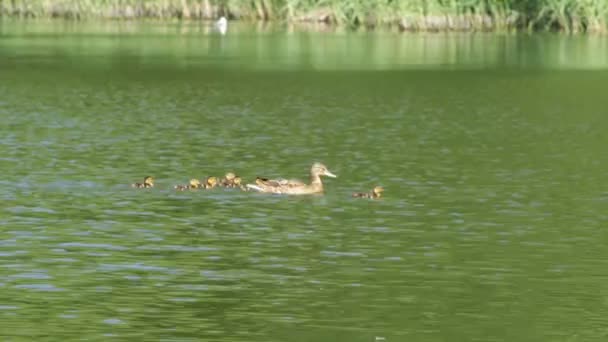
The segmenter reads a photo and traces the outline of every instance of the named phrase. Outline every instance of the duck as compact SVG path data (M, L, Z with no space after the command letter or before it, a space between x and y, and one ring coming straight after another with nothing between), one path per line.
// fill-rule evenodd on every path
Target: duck
M335 174L331 173L325 165L316 161L311 167L310 172L310 184L307 184L298 180L288 179L270 179L258 176L256 179L255 184L247 184L246 187L250 189L265 193L267 193L301 195L310 194L319 194L323 193L323 185L321 180L321 176L325 176L333 178L337 177Z
M191 179L187 185L177 185L173 188L179 191L183 191L191 189L198 189L202 187L202 185L198 179Z
M152 176L148 176L144 177L143 183L133 183L131 186L134 188L150 188L154 187L154 180Z
M376 199L380 198L382 193L384 190L382 186L377 186L373 188L371 192L367 193L354 193L353 192L352 197L361 198L367 198Z
M206 189L211 189L217 186L218 185L218 181L217 177L211 176L209 177L207 177L202 187Z

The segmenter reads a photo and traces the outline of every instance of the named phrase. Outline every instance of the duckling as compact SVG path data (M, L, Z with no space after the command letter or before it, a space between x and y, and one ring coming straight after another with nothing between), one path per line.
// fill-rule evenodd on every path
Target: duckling
M381 193L384 191L383 187L379 186L377 186L373 188L373 190L369 193L353 193L352 197L363 198L367 198L376 199L381 197Z
M131 186L134 188L149 188L154 187L154 180L152 176L146 176L144 179L143 183L133 183Z
M217 186L218 182L218 181L217 177L211 176L206 179L204 184L201 186L206 189L211 189Z
M174 186L175 189L179 191L183 191L191 189L195 189L202 188L202 185L198 179L191 179L188 185L178 185Z
M238 188L243 191L248 191L248 189L242 184L242 180L241 177L237 176L236 175L233 181L233 187Z
M242 179L241 177L236 175L232 172L228 172L225 176L220 182L221 187L232 188L240 188L241 190L245 190L245 188L242 184Z
M233 187L234 181L234 180L237 176L232 172L228 172L221 181L220 184L221 186L226 187Z

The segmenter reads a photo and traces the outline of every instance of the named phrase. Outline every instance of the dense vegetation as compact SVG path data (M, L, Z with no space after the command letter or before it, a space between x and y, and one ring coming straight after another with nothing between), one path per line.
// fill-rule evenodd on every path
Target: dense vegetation
M569 32L607 32L608 0L0 0L0 15L24 17L57 17L72 18L103 17L118 18L151 17L155 18L210 19L222 15L235 19L306 21L328 22L342 25L359 26L395 25L404 30L493 30L516 29L539 30L557 30Z

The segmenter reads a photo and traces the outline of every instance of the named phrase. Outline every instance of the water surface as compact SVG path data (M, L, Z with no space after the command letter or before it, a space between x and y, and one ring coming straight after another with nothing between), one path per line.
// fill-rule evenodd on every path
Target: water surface
M458 341L604 341L608 332L608 253L605 247L608 212L605 94L608 77L605 39L586 37L494 35L404 35L391 32L299 32L280 27L231 26L224 36L202 23L180 24L125 22L97 23L2 21L0 25L0 200L0 338L11 340L108 339L182 341ZM326 196L285 197L226 190L174 192L173 185L234 170L247 181L258 175L305 178L312 162L323 161L339 178L326 180ZM377 184L386 187L385 199L377 201L351 199L352 191L367 191ZM156 178L155 189L133 190L129 185L149 174Z

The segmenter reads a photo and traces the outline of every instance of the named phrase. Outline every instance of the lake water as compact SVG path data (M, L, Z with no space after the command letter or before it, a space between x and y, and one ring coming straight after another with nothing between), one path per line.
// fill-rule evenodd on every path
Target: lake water
M2 340L259 341L604 341L608 335L608 116L606 110L608 44L605 37L471 34L400 34L393 32L319 32L280 27L232 25L224 36L202 23L119 22L87 23L52 21L24 22L0 21L0 315ZM288 197L227 190L176 192L171 187L189 180L234 171L250 182L256 175L306 179L311 163L321 160L338 178L325 180L325 196ZM350 198L353 191L368 191L375 185L385 186L385 198L375 201ZM147 175L155 176L156 188L140 190L129 187Z

